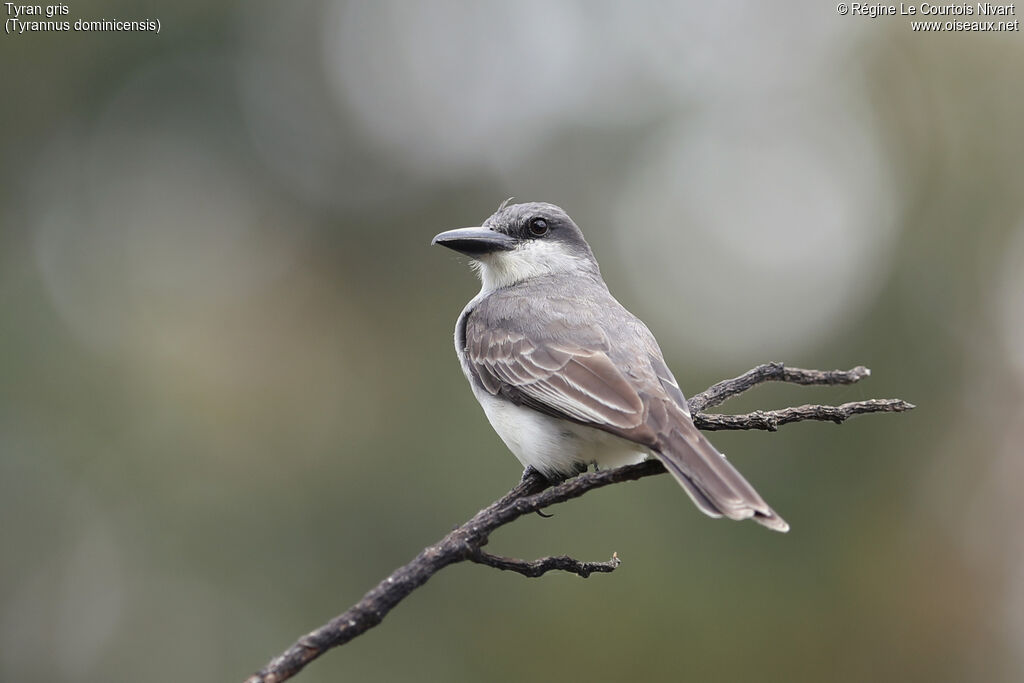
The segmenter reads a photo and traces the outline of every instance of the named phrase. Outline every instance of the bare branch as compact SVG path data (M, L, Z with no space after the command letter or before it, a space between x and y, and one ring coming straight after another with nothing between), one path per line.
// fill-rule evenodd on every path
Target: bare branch
M514 488L435 544L424 549L410 562L394 571L347 611L307 634L246 681L250 683L279 683L290 678L329 649L342 645L380 623L390 610L437 572L451 564L467 560L536 578L552 570L566 571L585 577L592 573L613 571L621 563L615 553L608 562L583 562L564 556L542 558L533 562L493 555L482 550L495 530L523 516L580 496L593 489L663 473L664 468L659 461L649 460L638 464L586 473L554 485L532 468L526 470L521 481ZM839 423L856 414L880 412L901 412L912 409L913 405L897 399L874 399L835 406L809 405L732 416L701 414L704 409L718 405L762 382L779 381L804 385L854 383L870 374L870 370L859 366L847 371L820 371L785 367L780 362L759 366L736 378L718 383L689 400L695 424L702 429L761 429L773 431L780 425L805 420L824 420Z
M828 421L840 424L854 415L885 412L904 412L917 407L901 399L871 399L863 401L845 403L839 406L805 405L772 411L759 411L738 415L699 414L694 417L694 422L700 429L708 431L725 430L755 430L776 431L780 425L801 421Z
M787 367L782 362L774 362L760 365L737 377L719 382L706 390L690 398L688 402L692 411L698 413L721 404L730 398L742 393L759 384L771 381L776 381L801 385L846 385L855 383L870 375L870 370L863 366L857 366L849 370L821 371Z
M621 562L616 552L607 562L583 562L567 556L558 556L546 557L531 561L495 555L486 552L478 549L475 553L471 554L468 559L473 562L503 570L513 571L532 578L539 577L550 571L563 571L576 574L583 578L587 578L593 573L610 573L620 566Z
M510 507L547 487L551 484L535 470L528 469L520 482L504 496L476 514L472 519L455 529L437 543L422 550L412 561L396 570L372 589L357 603L340 615L302 637L282 654L272 660L261 670L247 679L245 683L279 683L290 678L300 671L311 661L330 649L344 644L378 624L391 609L441 569L453 563L468 559L469 555L485 543L492 530L521 515L497 517L497 513L507 511Z

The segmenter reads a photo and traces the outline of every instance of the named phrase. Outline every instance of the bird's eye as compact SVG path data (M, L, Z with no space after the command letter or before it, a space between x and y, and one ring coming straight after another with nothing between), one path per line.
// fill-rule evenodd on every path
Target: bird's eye
M529 223L529 231L535 236L542 236L547 233L549 229L546 221L542 218L533 218Z

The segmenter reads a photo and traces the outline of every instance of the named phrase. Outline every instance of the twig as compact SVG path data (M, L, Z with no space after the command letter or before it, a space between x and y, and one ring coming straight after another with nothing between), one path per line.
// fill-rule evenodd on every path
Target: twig
M528 561L502 556L494 555L479 549L468 557L470 561L498 569L512 571L533 578L539 577L550 571L563 571L576 574L583 578L587 578L593 573L610 573L620 566L621 561L615 552L608 562L583 562L565 555L546 557L532 561Z
M506 494L388 576L347 611L307 634L245 681L249 683L278 683L290 678L327 650L344 644L376 625L402 600L437 572L451 564L467 560L537 578L551 570L567 571L585 577L595 572L608 573L621 564L616 554L607 562L583 562L564 556L546 557L532 562L493 555L482 550L495 530L522 516L580 496L596 488L659 474L665 471L659 461L649 460L638 464L586 473L554 485L533 469L527 469L521 481ZM785 367L780 362L760 366L740 376L717 384L689 400L695 423L700 429L761 429L773 431L783 424L806 420L824 420L839 423L856 414L879 412L900 412L912 409L913 405L897 399L874 399L835 406L807 405L774 411L762 411L736 416L702 414L703 411L766 381L779 381L804 385L825 384L851 384L869 375L871 371L859 366L847 371L819 371Z
M697 414L694 418L694 422L700 429L708 431L725 430L755 430L776 431L780 425L801 421L827 421L840 424L854 415L884 412L903 412L913 409L914 405L899 399L871 399L862 401L846 403L838 406L806 405L773 411L760 411L739 415Z
M701 412L718 405L758 384L773 381L802 385L846 385L855 383L871 374L870 370L863 366L857 366L849 370L821 371L787 367L782 362L775 362L760 365L737 377L719 382L706 390L690 398L688 402L693 413Z

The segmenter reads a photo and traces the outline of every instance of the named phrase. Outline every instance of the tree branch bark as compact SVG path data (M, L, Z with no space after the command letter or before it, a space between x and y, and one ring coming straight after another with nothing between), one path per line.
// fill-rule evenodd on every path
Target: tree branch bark
M546 557L531 561L524 560L491 554L481 549L477 550L469 555L468 559L473 562L498 569L512 571L531 578L539 577L550 571L563 571L576 574L583 578L587 578L593 573L611 573L622 563L615 552L608 562L583 562L565 555Z
M433 545L424 549L410 562L394 571L345 612L304 636L248 679L245 683L279 683L292 677L327 650L344 644L378 624L403 599L446 566L466 560L503 570L513 571L529 577L538 577L552 570L566 571L586 578L592 573L607 573L615 570L621 562L615 553L608 562L582 562L566 556L547 557L530 561L493 555L482 550L495 530L525 515L580 496L596 488L663 473L664 467L655 459L637 464L585 473L557 484L550 482L533 469L527 469L518 485ZM848 370L821 371L786 367L780 362L759 366L735 378L717 383L689 400L695 425L704 430L729 429L757 429L775 431L780 425L805 420L820 420L840 423L857 414L908 411L916 406L898 399L873 399L834 406L806 405L771 411L758 411L744 415L716 415L703 412L761 383L775 381L804 385L852 384L870 375L870 370L861 366Z

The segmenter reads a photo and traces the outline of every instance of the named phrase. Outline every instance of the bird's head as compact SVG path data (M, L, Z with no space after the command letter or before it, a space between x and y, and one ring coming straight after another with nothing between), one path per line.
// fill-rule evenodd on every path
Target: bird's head
M527 203L510 205L506 202L479 227L461 228L440 233L433 238L432 244L440 244L472 258L486 291L507 287L531 278L556 275L574 275L599 276L599 269L593 254L580 229L560 207L546 203Z

